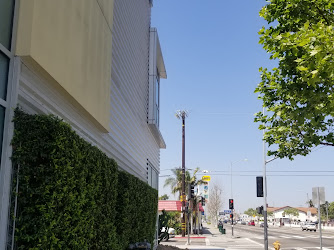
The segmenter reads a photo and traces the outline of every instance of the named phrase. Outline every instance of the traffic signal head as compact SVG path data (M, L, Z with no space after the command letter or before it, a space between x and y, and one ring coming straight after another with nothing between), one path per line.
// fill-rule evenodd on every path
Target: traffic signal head
M229 199L229 209L234 209L234 203L233 199Z
M205 198L203 197L201 197L201 205L204 206L205 206Z
M230 214L230 218L233 218L233 214Z
M263 197L263 178L262 176L258 176L257 178L256 176L256 183L257 197Z
M189 183L188 186L188 198L189 200L194 198L195 197L194 192L194 187L196 186L191 183Z
M194 184L190 184L190 197L192 200L195 196L194 191L195 185Z
M261 206L259 207L256 208L258 214L263 214L263 206Z

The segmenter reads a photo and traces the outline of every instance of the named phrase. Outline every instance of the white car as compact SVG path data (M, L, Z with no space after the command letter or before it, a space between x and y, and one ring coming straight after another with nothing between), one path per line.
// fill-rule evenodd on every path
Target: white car
M174 238L175 236L175 229L173 228L169 228L168 230L169 238ZM161 230L161 232L165 232L165 228L163 227Z
M301 227L302 231L306 230L307 231L312 231L316 232L316 224L314 223L305 223L307 224L303 224Z

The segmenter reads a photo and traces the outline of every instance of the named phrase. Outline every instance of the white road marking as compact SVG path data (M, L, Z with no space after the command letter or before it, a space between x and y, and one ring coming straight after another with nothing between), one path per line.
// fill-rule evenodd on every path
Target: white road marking
M262 247L264 247L264 244L259 243L248 238L244 238L247 240L253 243Z
M293 236L287 235L281 235L278 237L283 238L287 238L288 239L292 237Z

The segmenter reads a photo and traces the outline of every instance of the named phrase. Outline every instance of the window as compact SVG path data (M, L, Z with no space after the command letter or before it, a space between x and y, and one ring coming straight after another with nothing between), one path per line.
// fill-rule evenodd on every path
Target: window
M1 0L0 3L0 42L6 49L11 50L12 27L13 22L14 4L14 0Z
M1 141L0 146L0 152L2 152L2 148L3 134L4 125L5 115L5 109L4 107L0 105L0 143ZM1 161L1 153L0 155L0 163Z
M158 172L151 162L148 159L147 162L147 183L152 187L156 189L158 189L158 181L159 175L158 177Z
M10 60L5 54L0 51L0 98L3 98L1 99L6 100L7 86L8 77L9 69L9 64Z
M158 127L159 127L159 123L160 107L160 78L158 72L156 77L155 92L155 111L154 109L155 117L155 121Z
M166 72L161 50L158 36L156 28L150 28L150 39L149 62L149 82L148 95L147 118L147 123L157 143L160 148L166 148L166 145L161 134L159 129L160 121L160 78L167 78Z

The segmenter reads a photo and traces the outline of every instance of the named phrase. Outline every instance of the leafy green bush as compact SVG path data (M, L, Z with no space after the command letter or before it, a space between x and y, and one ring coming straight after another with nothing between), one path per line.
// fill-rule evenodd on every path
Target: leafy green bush
M18 209L16 219L15 243L18 249L126 249L129 243L146 239L152 242L155 230L158 194L156 190L134 176L117 170L117 163L108 157L96 147L91 145L77 135L68 124L51 115L29 115L17 109L15 113L14 121L15 129L12 143L13 147L12 159L15 173L19 175Z

